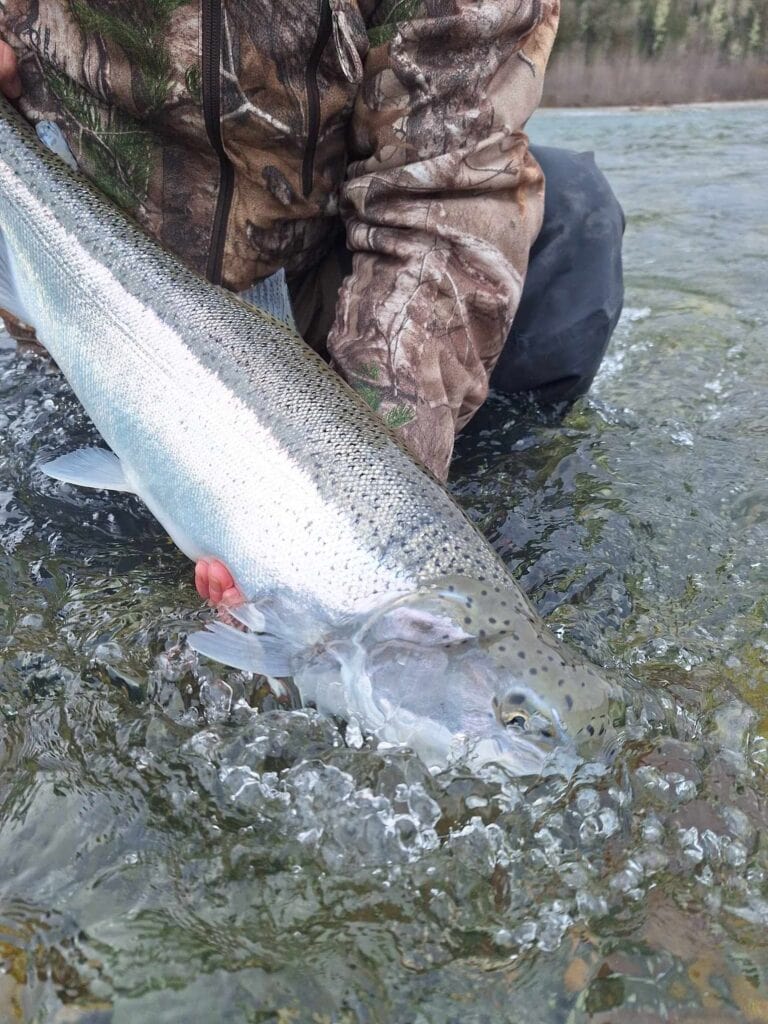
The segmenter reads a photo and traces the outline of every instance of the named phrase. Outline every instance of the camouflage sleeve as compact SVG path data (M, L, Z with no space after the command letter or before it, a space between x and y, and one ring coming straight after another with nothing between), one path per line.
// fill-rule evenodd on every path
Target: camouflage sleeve
M523 127L540 100L543 75L557 28L560 0L389 0L375 6L363 79L353 119L349 176L341 200L354 267L341 289L328 347L337 368L440 478L446 478L455 434L472 416L486 398L489 375L499 355L519 301L531 246L540 228L543 209L543 176L529 150Z

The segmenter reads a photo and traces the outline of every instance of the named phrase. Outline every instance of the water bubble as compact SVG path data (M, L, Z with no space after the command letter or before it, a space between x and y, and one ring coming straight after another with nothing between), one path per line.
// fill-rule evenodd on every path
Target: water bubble
M738 838L748 845L753 841L755 834L755 829L747 814L739 808L734 806L725 806L721 811L723 817L729 830L733 836Z
M599 837L601 833L601 825L599 820L596 815L590 815L583 820L579 828L579 839L582 844L587 844Z
M210 682L203 682L200 687L199 694L205 717L209 723L221 722L226 720L230 714L232 706L233 692L232 687L222 680L217 679Z
M559 853L562 849L562 838L556 834L549 828L543 828L534 834L534 838L542 850L548 853Z
M669 857L660 846L650 846L643 849L638 853L637 858L638 863L643 867L645 874L653 874L667 867L669 863Z
M715 878L714 873L708 864L704 864L697 873L696 877L705 886L710 887L714 884Z
M698 829L694 827L689 827L691 828L678 830L678 840L685 856L688 860L694 863L698 863L702 861L704 857L704 851L701 845Z
M652 843L660 843L664 835L664 828L662 823L658 817L650 814L643 824L642 831L642 837L645 842Z
M583 891L576 894L576 902L578 910L581 916L586 918L593 917L600 917L605 916L608 912L608 904L606 899L603 895L594 893L587 891Z
M44 624L44 620L42 616L34 613L30 613L23 616L19 621L18 625L21 627L37 630L42 628Z
M522 950L528 949L535 943L538 932L538 926L536 922L531 920L522 922L513 932L515 941Z
M351 717L346 726L344 735L347 746L353 749L361 749L364 744L364 735L356 719Z
M618 817L615 811L611 807L606 807L599 813L599 818L601 829L601 835L605 838L612 836L618 831L620 826Z
M737 868L741 868L745 866L747 858L747 851L743 844L739 840L724 836L721 841L723 858L726 863L732 867Z
M754 896L746 906L725 905L724 909L730 913L748 922L748 923L757 925L763 928L768 928L768 900Z
M99 644L94 651L94 657L97 661L108 664L113 664L122 660L124 655L122 649L118 643L114 641L108 641Z
M697 792L697 785L693 780L678 772L668 772L665 776L672 792L677 798L679 802L684 803L694 798Z
M553 952L558 948L567 930L574 923L571 915L567 912L565 902L558 900L554 900L550 907L544 909L540 912L538 932L536 938L536 946L544 952Z
M701 834L701 847L707 860L715 862L721 857L721 841L719 836L711 829L706 829Z
M579 812L584 815L593 814L600 808L600 797L598 792L594 788L588 787L579 790L576 796L576 807Z
M670 789L670 785L669 781L657 768L647 765L642 765L636 772L636 777L645 788L651 793L658 796L666 796Z
M515 937L512 932L505 928L501 928L494 933L493 940L495 944L504 948L514 947L517 943Z
M639 891L638 887L644 876L643 866L636 860L630 859L626 863L624 868L610 879L609 884L612 889L618 892L629 894L633 894Z
M407 788L407 804L410 811L423 827L434 828L440 819L442 812L440 805L429 795L421 784L413 784Z

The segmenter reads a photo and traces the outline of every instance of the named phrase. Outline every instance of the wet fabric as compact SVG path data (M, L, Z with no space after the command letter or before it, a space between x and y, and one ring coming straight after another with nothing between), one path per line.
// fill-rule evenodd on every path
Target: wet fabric
M533 146L532 150L547 177L543 227L532 249L524 291L508 338L491 378L491 387L508 394L531 393L543 403L573 400L587 391L601 362L621 312L624 294L622 259L622 243L625 221L621 206L591 153L577 153L557 148Z
M294 276L318 266L342 229L354 257L352 273L344 280L328 345L338 367L423 460L441 476L446 472L453 432L470 418L486 396L488 375L501 349L519 301L531 246L541 227L544 185L541 170L529 151L524 125L537 106L559 16L559 0L289 0L224 0L219 4L107 0L9 0L0 7L0 35L17 49L23 88L22 109L32 121L57 124L82 171L159 241L201 273L221 263L223 284L240 292L282 268ZM221 17L217 68L203 60L207 10ZM226 190L229 196L222 222L220 200ZM231 179L231 195L226 185L222 155ZM213 131L211 108L219 115Z

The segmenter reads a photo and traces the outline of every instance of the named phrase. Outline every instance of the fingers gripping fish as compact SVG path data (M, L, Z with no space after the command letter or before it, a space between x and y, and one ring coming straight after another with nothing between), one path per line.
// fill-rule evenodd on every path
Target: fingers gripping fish
M0 305L34 327L111 450L93 449L62 456L44 468L49 475L73 484L137 493L190 559L217 558L230 568L244 602L233 611L244 630L217 621L188 640L199 653L247 671L293 677L303 698L325 712L351 719L384 741L409 744L431 765L462 756L477 764L496 760L515 773L538 773L557 751L570 753L609 730L622 695L592 668L559 645L527 602L499 558L440 485L422 470L354 392L283 323L199 278L149 239L93 188L40 146L33 132L4 101L0 111Z

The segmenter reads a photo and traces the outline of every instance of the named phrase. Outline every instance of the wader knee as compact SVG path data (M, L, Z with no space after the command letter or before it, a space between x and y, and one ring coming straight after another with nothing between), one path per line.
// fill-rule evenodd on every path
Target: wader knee
M621 246L625 222L621 207L591 153L580 154L556 148L531 147L544 172L546 181L545 209L542 229L533 247L521 302L505 347L490 381L493 388L508 394L531 392L542 402L570 401L585 393L594 378L620 314L623 301L623 282Z

